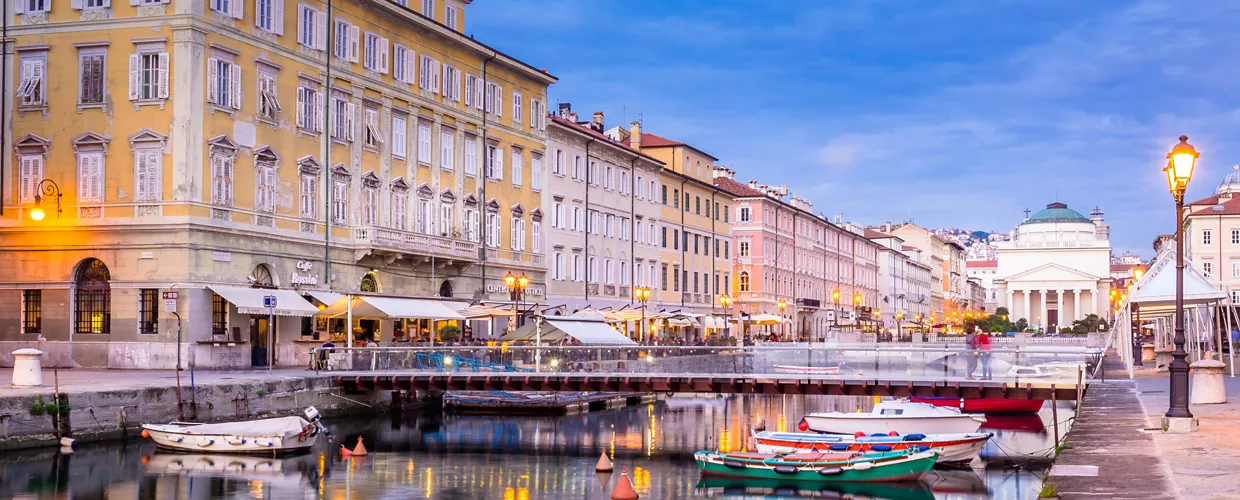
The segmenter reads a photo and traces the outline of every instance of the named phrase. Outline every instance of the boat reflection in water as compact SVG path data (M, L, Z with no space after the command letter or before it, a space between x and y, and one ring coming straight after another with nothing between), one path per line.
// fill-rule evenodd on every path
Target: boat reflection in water
M72 455L58 456L51 449L0 453L0 498L307 498L369 499L374 498L496 499L553 498L584 499L606 498L620 478L619 469L624 466L642 499L728 497L737 488L755 488L753 495L829 498L852 495L856 498L994 498L1036 499L1044 463L1023 466L1020 473L1009 467L985 469L999 462L1011 436L1022 442L1015 450L1052 448L1050 431L998 430L993 458L974 461L972 470L931 472L920 485L769 485L699 484L701 477L691 457L698 450L744 451L748 446L751 427L763 421L771 431L793 431L801 416L809 412L867 411L874 406L872 397L747 396L694 398L678 397L672 410L662 401L605 411L557 417L457 416L434 413L361 419L337 419L326 423L337 439L319 444L310 454L277 459L249 457L159 454L147 439L82 445ZM339 445L353 446L360 434L371 454L341 462ZM596 474L593 467L603 452L616 463L615 474ZM1049 411L1043 410L1045 424L1050 422ZM1072 413L1059 411L1062 420Z

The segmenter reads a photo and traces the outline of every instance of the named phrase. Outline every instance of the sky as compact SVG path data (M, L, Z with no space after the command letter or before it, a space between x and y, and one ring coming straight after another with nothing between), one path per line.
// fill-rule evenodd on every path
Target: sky
M1182 134L1202 153L1187 199L1207 197L1240 159L1240 145L1225 138L1240 131L1240 29L1240 2L1204 0L1187 4L1168 1L953 0L949 2L812 0L631 0L619 3L572 0L477 0L468 7L465 32L560 79L549 90L550 110L568 101L583 119L603 110L608 128L641 118L644 131L687 142L737 171L737 181L781 185L812 201L816 211L864 224L912 220L923 226L1009 231L1031 210L1058 200L1085 214L1097 205L1107 214L1115 254L1131 250L1150 258L1155 235L1174 232L1174 203L1161 170L1171 147Z

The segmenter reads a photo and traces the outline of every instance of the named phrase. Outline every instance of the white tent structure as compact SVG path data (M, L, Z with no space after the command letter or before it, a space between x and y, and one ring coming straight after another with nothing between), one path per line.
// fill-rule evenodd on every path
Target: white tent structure
M559 342L567 338L575 339L584 345L608 345L613 346L636 345L634 341L614 328L601 318L594 317L545 316L539 333L538 321L529 322L515 331L501 337L500 341L525 341L547 343Z
M1116 346L1129 368L1130 377L1134 376L1132 365L1134 356L1140 356L1139 352L1134 352L1132 324L1134 316L1143 326L1153 322L1155 351L1173 348L1175 321L1176 283L1176 253L1170 245L1164 245L1164 250L1160 252L1146 273L1134 284L1127 301L1116 315L1114 329L1119 335ZM1183 279L1183 295L1186 347L1190 355L1190 361L1202 358L1207 346L1213 344L1221 353L1222 329L1217 312L1228 296L1225 292L1216 288L1196 270L1191 261L1186 258ZM1230 316L1224 320L1230 324ZM1228 334L1226 340L1231 341Z

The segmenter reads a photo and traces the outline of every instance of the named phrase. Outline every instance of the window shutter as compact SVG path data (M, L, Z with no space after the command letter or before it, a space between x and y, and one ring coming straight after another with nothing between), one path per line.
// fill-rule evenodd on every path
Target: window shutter
M361 36L360 31L360 27L352 25L350 25L348 30L349 42L348 46L349 52L348 50L349 61L355 63L359 61L360 45L360 40Z
M502 180L504 177L503 151L502 148L496 148L495 169L495 178L498 180Z
M297 8L296 26L297 28L297 40L304 45L307 38L307 26L303 20L306 13L309 9L304 5L299 4ZM311 25L309 28L313 29L314 20L317 20L317 15L311 13Z
M168 78L170 62L169 53L165 52L160 52L158 56L158 62L159 66L158 71L158 98L165 99L169 97L168 82Z
M18 0L14 2L14 12L17 14L22 14L26 12L25 8L26 0ZM135 1L137 0L130 0Z
M229 4L231 17L238 19L242 19L244 15L244 0L230 0Z
M473 91L474 83L472 75L467 75L465 79L465 103L467 107L471 107L474 101L473 96Z
M241 71L240 66L236 64L232 64L230 74L230 104L233 109L240 110L241 108L243 94L241 84Z
M306 89L301 86L296 87L296 126L305 129L311 128L306 126L306 117L304 112L306 99Z
M91 174L90 179L90 198L97 202L103 201L103 183L104 179L103 166L103 154L94 154L90 156L90 170Z
M441 72L441 66L439 61L432 59L431 62L432 73L430 81L433 86L432 92L441 92L440 84Z
M326 13L322 12L316 11L314 16L315 30L314 38L315 48L319 50L326 50L327 28L327 18Z
M312 122L307 124L316 132L323 132L323 125L325 114L325 94L321 92L314 92L307 90L307 92L313 94L314 102L314 115L306 119Z
M207 69L207 102L213 104L221 104L217 102L218 86L218 58L208 58Z
M82 9L82 0L71 0L71 8L74 9Z
M91 162L91 154L81 154L78 158L78 178L79 182L78 189L78 201L81 202L91 200L91 191L93 182L90 178Z
M147 158L146 152L136 152L136 163L135 167L136 171L135 188L137 201L149 201L149 194L147 191L149 184L147 177L149 176L149 170L146 166Z
M352 103L346 103L346 110L345 108L346 115L344 120L345 128L345 140L349 141L353 141L355 136L355 120L356 106Z
M273 32L278 35L283 35L284 27L284 0L272 0L272 8L273 14L272 24Z
M499 85L494 86L495 94L494 100L495 104L494 113L497 116L502 116L502 110L504 101L503 96L503 88Z
M141 83L139 69L141 56L137 54L129 54L129 96L130 100L136 100L140 98L140 89Z
M451 94L450 89L450 77L451 69L445 65L443 69L442 76L442 93L445 99L449 98Z
M379 53L379 72L382 74L387 74L390 69L390 43L388 38L380 38Z

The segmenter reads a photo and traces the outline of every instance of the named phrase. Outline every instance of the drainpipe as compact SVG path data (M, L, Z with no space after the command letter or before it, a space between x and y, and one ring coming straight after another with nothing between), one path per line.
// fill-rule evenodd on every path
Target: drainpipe
M479 202L480 207L479 214L481 218L483 233L479 235L481 244L479 252L480 268L480 281L482 293L485 297L487 258L487 235L489 235L489 214L487 204L486 190L489 173L490 162L496 161L493 157L488 163L488 139L487 116L488 112L485 105L486 98L491 89L487 86L487 69L490 62L498 56L493 52L488 58L482 61L481 70L481 83L484 91L481 128L481 143L483 147L484 163L480 177L481 181L481 196ZM493 105L497 108L502 104L493 99Z
M321 167L323 171L323 177L322 188L326 191L324 217L325 224L324 245L324 283L329 291L332 287L330 253L330 238L332 227L332 206L334 191L331 176L332 167L331 158L332 141L330 137L331 129L330 121L332 105L331 100L332 79L331 72L331 60L333 56L334 18L333 0L327 0L327 25L325 47L326 60L325 65L323 130L321 139L323 144L321 153L323 160ZM350 324L347 328L350 338L352 337Z
M0 117L8 117L8 98L10 94L8 84L7 66L9 61L9 40L7 35L9 4L8 0L3 0L3 20L0 20L0 43L3 43L3 58L0 62L0 82L4 82L2 87L6 89L5 97L0 100ZM5 173L0 175L0 216L4 215L4 201L5 183L8 169L4 168L9 154L2 154L0 158L0 173ZM12 122L10 120L7 126L0 127L0 144L7 144L8 129Z
M681 232L680 241L676 244L680 244L681 262L681 278L685 278L688 274L686 261L687 245L688 240L685 228L685 214L687 210L687 200L684 205L679 209L681 222L680 227ZM685 308L685 302L684 298L688 288L687 280L681 279L681 285L682 289L680 298L681 308ZM684 188L687 180L683 173L680 185L680 196L688 198Z
M584 260L586 279L584 280L583 297L588 307L590 276L590 252L589 242L590 240L591 220L589 196L590 192L591 173L590 146L596 139L590 138L585 147L585 214L584 229L585 239L584 250L585 260Z
M631 161L630 166L630 189L629 193L630 203L630 264L630 291L629 296L631 307L634 303L634 299L632 291L636 286L635 243L637 235L635 229L636 214L635 209L636 175L636 163L639 158L635 156Z

